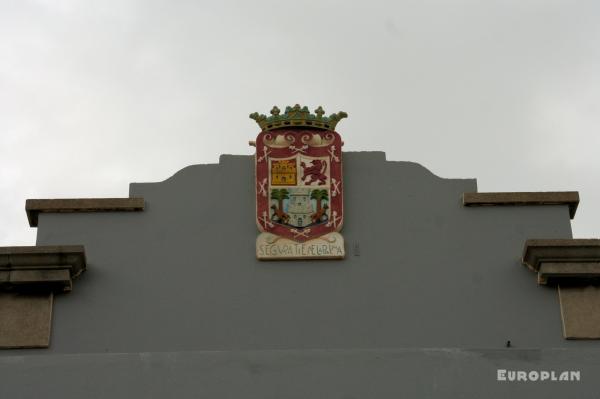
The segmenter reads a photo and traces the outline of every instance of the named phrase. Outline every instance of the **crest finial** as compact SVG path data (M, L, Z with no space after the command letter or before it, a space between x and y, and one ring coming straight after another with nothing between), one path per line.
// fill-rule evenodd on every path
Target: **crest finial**
M349 115L345 112L341 111L324 117L325 112L320 105L315 111L315 114L311 114L308 107L295 104L293 107L287 106L284 113L280 115L280 109L275 105L270 112L271 116L267 116L263 114L254 113L250 114L250 118L255 120L260 127L262 131L266 131L283 128L292 127L311 127L326 130L334 130L338 122Z
M317 116L317 118L322 119L322 117L325 112L322 107L323 106L320 106L314 111Z

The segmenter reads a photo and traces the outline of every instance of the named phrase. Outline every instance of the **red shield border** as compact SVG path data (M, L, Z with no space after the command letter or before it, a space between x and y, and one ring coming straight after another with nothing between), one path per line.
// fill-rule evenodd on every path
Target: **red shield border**
M256 223L260 231L270 233L299 242L304 242L332 232L341 230L343 222L343 193L342 170L342 141L340 135L335 131L301 128L292 128L288 129L279 129L260 133L256 140L255 170L256 174ZM327 222L316 225L301 228L277 223L271 220L269 177L269 158L275 158L279 159L292 157L298 155L305 155L309 157L327 157L329 161L329 197L330 215Z

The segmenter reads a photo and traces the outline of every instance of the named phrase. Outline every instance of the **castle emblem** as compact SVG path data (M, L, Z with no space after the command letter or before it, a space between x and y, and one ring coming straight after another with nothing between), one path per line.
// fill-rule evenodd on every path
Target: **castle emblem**
M272 160L271 165L271 184L275 186L276 185L288 186L289 185L296 185L297 171L297 166L295 160Z
M320 106L311 114L307 107L287 107L283 114L274 106L269 117L255 113L249 116L259 124L261 131L256 140L256 220L260 233L257 239L257 258L262 259L301 259L344 258L344 239L339 233L343 223L343 202L341 136L334 130L337 123L348 115L343 112L326 116Z

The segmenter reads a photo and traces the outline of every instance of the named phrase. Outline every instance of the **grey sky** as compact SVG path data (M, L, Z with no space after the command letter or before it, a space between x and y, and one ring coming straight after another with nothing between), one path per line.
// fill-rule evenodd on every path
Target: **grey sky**
M337 126L345 141L345 151L384 150L389 160L417 161L441 177L477 177L480 191L534 191L579 190L582 201L573 225L575 237L600 237L600 133L600 1L318 1L312 2L238 1L24 1L0 0L0 245L33 245L36 231L28 227L24 210L25 198L127 197L129 182L161 181L189 164L217 162L220 153L252 154L248 143L259 131L249 112L267 113L273 105L322 105L328 113L344 110L350 115Z

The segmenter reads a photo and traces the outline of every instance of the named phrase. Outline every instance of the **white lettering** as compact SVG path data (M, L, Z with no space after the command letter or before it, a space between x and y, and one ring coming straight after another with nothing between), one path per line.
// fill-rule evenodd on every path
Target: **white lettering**
M506 370L500 369L498 369L497 372L497 380L500 381L506 381Z
M571 371L570 374L570 380L573 381L580 381L580 371Z
M564 371L566 372L562 372L559 377L559 381L567 381L569 380L569 376L568 372Z
M528 375L529 380L532 381L537 381L539 378L539 373L536 371L530 371Z
M581 381L581 371L577 370L572 370L559 372L552 370L551 371L545 370L530 370L526 371L522 370L517 370L497 369L497 381L508 381L512 382L516 381L521 382L534 382L538 381L542 382L547 381Z

